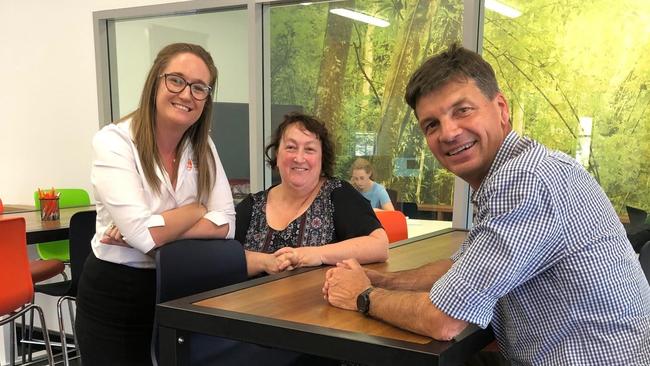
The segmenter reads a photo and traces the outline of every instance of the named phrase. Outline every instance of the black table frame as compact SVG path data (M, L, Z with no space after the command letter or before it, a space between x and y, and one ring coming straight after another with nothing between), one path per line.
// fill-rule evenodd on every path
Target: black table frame
M483 330L471 324L451 342L432 341L426 344L420 344L347 331L235 312L194 305L198 301L214 297L312 270L307 268L251 280L238 284L174 300L157 305L157 324L159 332L160 366L189 365L189 339L192 333L199 333L277 348L370 365L393 365L397 364L420 365L459 365L490 343L494 338L491 328ZM436 235L444 234L450 230L446 230Z
M64 240L69 239L69 227L62 227L60 228L52 229L40 231L28 232L26 234L26 238L27 244L31 244L47 242L59 240Z

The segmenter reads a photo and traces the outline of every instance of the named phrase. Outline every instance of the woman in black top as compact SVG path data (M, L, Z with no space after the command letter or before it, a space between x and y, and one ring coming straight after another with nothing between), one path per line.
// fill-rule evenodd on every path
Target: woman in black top
M266 156L271 167L278 170L282 182L268 189L249 196L236 207L236 229L235 236L245 247L248 274L275 273L304 266L317 266L323 264L335 264L347 258L355 258L362 263L385 261L388 255L388 238L367 200L348 183L332 177L334 155L332 142L324 125L314 118L303 114L294 113L286 116L275 133L273 141L266 149ZM191 357L193 365L236 365L261 364L278 366L293 365L339 365L340 361L332 360L211 337L194 335Z
M386 234L369 204L349 183L332 177L334 157L333 146L325 125L313 117L298 113L288 114L276 131L271 143L266 149L267 160L271 167L278 170L281 180L280 184L248 197L237 206L236 229L235 238L242 242L245 248L249 276L264 272L271 273L306 266L333 265L347 258L355 258L361 263L384 262L388 256L388 240Z

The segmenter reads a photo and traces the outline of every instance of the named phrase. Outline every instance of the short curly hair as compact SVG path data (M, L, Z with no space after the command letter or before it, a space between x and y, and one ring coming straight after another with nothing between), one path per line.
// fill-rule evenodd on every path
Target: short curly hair
M333 177L335 154L334 145L330 137L329 131L323 122L313 116L299 112L292 112L285 115L283 122L279 125L274 133L271 142L265 147L265 154L267 162L272 169L277 169L277 152L282 138L288 127L294 124L298 124L302 126L308 131L314 134L321 143L322 154L321 167L321 175L329 178Z

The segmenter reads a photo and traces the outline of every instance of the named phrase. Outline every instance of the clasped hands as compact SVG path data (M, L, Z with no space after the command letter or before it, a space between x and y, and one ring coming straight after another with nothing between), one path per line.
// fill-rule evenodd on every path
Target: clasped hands
M290 247L284 247L271 254L267 254L264 267L266 272L270 274L273 274L302 267L318 266L322 264L322 259L320 255L318 247L300 247L296 248Z
M324 284L322 289L323 297L327 301L333 306L348 310L357 310L357 305L356 300L359 294L371 286L381 274L376 271L363 268L356 259L347 259L336 264L336 267L330 269L326 272Z

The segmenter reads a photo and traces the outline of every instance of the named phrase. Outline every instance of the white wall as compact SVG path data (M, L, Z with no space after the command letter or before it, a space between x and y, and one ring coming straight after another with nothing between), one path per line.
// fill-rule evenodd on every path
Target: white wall
M249 96L248 91L248 15L246 9L230 9L225 11L166 17L159 17L115 22L116 55L118 86L119 114L124 115L134 110L137 106L146 76L157 54L162 47L173 42L188 42L201 45L211 53L219 73L216 96L219 102L248 103Z
M94 41L92 15L94 11L174 2L166 0L60 0L56 1L36 0L0 0L0 81L0 155L0 198L6 203L33 204L33 191L38 187L80 187L92 192L89 179L92 154L90 141L99 126L98 115ZM57 329L55 308L56 298L38 295L37 303L45 308L48 327ZM0 333L0 364L7 363L7 326Z
M0 198L6 203L33 204L33 191L38 187L80 187L91 191L89 179L92 152L90 142L99 125L98 117L94 41L92 18L92 11L174 2L165 0L60 0L56 1L32 0L0 0L0 77L2 81L0 89Z

